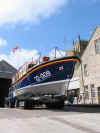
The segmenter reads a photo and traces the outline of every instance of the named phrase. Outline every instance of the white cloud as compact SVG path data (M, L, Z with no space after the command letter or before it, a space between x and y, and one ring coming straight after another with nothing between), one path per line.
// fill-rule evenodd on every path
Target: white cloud
M39 18L44 18L49 16L53 14L58 10L65 4L70 0L0 0L0 25L9 24L15 24L19 22L24 23L30 22L34 23L38 21L39 20L41 19Z
M4 59L6 61L13 66L18 69L18 68L24 64L24 63L28 61L32 61L32 59L33 57L33 60L37 60L39 57L38 51L36 50L30 50L20 49L15 52L16 53L11 52L9 55L3 54L0 55L0 60Z
M60 50L56 50L56 57L60 58L59 57L65 56L65 51ZM53 58L55 57L55 49L52 49L50 53L49 54L50 57Z
M8 44L8 42L4 39L1 37L0 38L0 47L3 46L9 45Z
M6 61L13 66L18 69L18 68L24 64L25 63L29 61L32 61L32 58L34 62L35 61L39 59L39 55L40 56L38 51L33 49L33 50L19 49L14 53L11 51L9 55L5 54L0 54L0 60L2 60L2 59ZM56 57L60 57L65 56L65 52L61 50L57 50L56 53ZM54 58L55 52L54 54L55 50L53 48L49 54L50 57L53 58Z

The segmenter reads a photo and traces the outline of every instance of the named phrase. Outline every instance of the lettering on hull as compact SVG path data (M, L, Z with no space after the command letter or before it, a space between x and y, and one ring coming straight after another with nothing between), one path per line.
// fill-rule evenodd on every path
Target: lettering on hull
M52 76L50 75L52 75L50 71L49 70L44 72L43 72L35 76L34 79L38 82L43 81L41 80L46 80L48 78Z

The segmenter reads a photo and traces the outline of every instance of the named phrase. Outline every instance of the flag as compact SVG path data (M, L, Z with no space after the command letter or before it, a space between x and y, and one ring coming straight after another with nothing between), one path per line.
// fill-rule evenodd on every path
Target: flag
M15 53L19 48L19 46L16 46L12 48L12 52Z

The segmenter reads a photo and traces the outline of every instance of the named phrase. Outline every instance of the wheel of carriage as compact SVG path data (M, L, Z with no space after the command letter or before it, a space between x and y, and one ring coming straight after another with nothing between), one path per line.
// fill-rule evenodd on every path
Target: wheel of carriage
M57 101L56 107L60 109L64 107L64 101L63 100L58 102Z
M64 100L52 103L47 103L46 106L47 108L54 109L60 109L64 107L64 101L62 101Z
M51 103L47 103L46 106L46 107L50 109L51 107L52 109L52 104Z
M34 108L34 104L33 100L27 100L25 101L24 102L24 109L30 109Z

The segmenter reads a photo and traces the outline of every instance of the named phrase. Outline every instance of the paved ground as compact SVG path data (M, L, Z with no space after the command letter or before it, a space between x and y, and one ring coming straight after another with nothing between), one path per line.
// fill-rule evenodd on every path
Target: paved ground
M0 111L0 133L100 133L100 107L76 107L66 106L64 109L60 110L51 110L38 108L33 110L14 109L6 109L1 108Z

